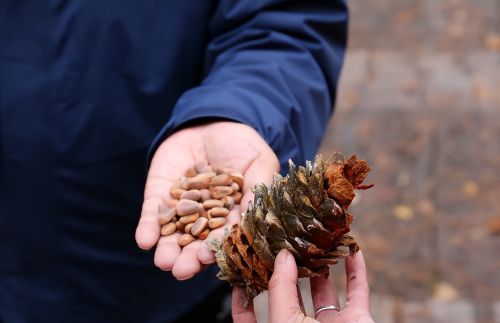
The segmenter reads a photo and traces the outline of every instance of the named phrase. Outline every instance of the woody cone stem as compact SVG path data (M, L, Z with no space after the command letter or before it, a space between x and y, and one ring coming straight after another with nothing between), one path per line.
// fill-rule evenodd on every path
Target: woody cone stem
M212 248L216 253L216 258L220 271L217 276L233 285L244 287L247 296L246 304L266 288L273 272L275 258L279 251L284 248L291 252L296 260L300 277L329 276L329 265L336 264L338 258L357 252L359 248L354 238L348 234L353 217L347 210L354 197L356 189L366 189L372 187L361 185L370 169L367 163L355 156L345 160L342 154L336 153L326 162L321 155L317 156L314 164L308 161L305 166L296 167L290 160L289 172L286 178L276 174L270 187L261 184L254 188L255 197L243 217L241 224L236 224L227 232L222 242L211 241Z

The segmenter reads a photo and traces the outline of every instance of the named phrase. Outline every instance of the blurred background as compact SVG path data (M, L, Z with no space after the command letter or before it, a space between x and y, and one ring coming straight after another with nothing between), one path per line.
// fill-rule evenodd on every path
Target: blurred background
M323 155L339 150L347 155L355 153L374 166L367 182L376 184L373 189L362 192L352 210L357 217L353 225L354 236L359 240L367 261L372 292L372 310L376 322L500 322L500 0L360 0L351 2L350 43L338 92L337 107L321 148ZM340 266L336 266L336 280L342 281Z

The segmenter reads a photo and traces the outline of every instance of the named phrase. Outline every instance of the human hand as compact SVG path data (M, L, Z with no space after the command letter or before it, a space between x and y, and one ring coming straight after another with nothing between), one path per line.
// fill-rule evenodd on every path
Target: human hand
M249 201L253 199L252 187L261 182L268 184L272 181L273 174L279 171L279 162L273 151L253 128L240 123L225 121L209 123L180 130L169 137L160 145L153 157L147 178L144 195L144 201L138 226L136 230L136 240L140 248L148 250L157 245L154 260L156 266L165 271L172 271L173 276L180 280L189 279L201 270L203 265L215 262L214 254L209 248L206 242L214 238L222 239L223 229L239 222L241 212L244 212ZM170 198L169 192L172 184L178 180L189 167L194 167L196 163L201 163L232 168L241 172L244 176L243 196L240 203L241 207L235 206L228 215L226 226L211 231L209 235L205 241L197 240L181 249L177 242L180 233L160 237L160 229L158 209Z
M274 272L269 284L269 322L273 323L290 322L346 322L373 323L369 310L369 288L366 275L366 269L362 253L360 252L353 256L347 256L345 260L347 284L347 302L344 308L339 311L333 310L324 310L317 314L316 320L305 315L300 306L297 288L297 267L293 255L286 250L281 250L276 259ZM316 310L321 306L334 305L339 308L339 300L335 286L331 277L325 279L321 278L311 278L311 289L313 305ZM233 290L232 305L232 315L235 323L243 323L256 322L252 304L246 308L242 307L243 290L236 286Z

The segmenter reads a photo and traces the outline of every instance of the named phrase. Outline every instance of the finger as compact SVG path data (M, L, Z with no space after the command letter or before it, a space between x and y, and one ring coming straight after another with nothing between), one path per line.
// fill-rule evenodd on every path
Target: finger
M143 249L148 250L154 246L157 242L159 238L160 234L160 230L159 215L161 209L165 207L162 199L157 197L149 197L151 198L145 199L142 207L141 216L136 231L136 241L139 247Z
M172 271L174 277L179 280L186 280L192 277L196 274L201 271L201 264L197 257L197 251L203 241L196 240L183 247L180 254L175 261Z
M281 250L276 258L275 263L274 272L269 283L269 322L289 322L294 321L299 315L303 315L300 309L299 301L297 291L297 267L292 254L286 250Z
M232 294L232 314L233 322L238 323L252 323L257 322L254 311L254 307L252 302L249 303L247 307L243 307L244 299L244 290L240 287L234 287Z
M156 266L162 270L166 271L170 271L173 267L177 258L181 254L181 249L177 241L180 236L179 232L168 236L164 236L159 239L156 250L154 258L154 262Z
M219 229L210 232L210 233L200 246L198 250L197 251L197 258L200 263L206 265L211 264L215 262L215 255L214 251L211 250L210 246L210 242L214 239L221 241L222 239L221 234L222 236L222 231L219 232L221 233L215 232Z
M310 279L311 285L311 291L313 303L313 307L315 311L321 306L334 305L339 309L339 302L338 293L334 284L333 279L330 274L330 277L326 278L320 277L315 277ZM333 310L326 310L319 313L316 317L316 319L322 322L326 322L333 321L337 315L337 311Z
M223 239L225 228L231 228L235 223L239 223L241 217L240 212L240 206L235 206L228 215L226 219L227 223L222 227L211 231L208 236L202 244L198 250L197 255L199 261L203 264L210 264L215 262L215 253L211 250L210 246L210 242L214 239L220 242Z
M140 248L148 250L156 244L160 236L159 210L162 209L158 202L170 197L169 192L170 188L175 180L182 175L185 169L193 161L188 151L176 149L179 140L174 135L171 139L167 139L158 149L154 155L148 174L145 186L143 208L141 212L141 216L136 231L136 242ZM177 151L172 155L171 151Z
M258 158L253 162L244 174L243 193L242 199L240 203L242 212L245 212L248 206L248 203L253 200L254 196L252 189L254 186L260 183L263 183L267 185L271 184L273 179L273 175L279 171L280 167L279 162L275 155L272 152L264 157L264 153Z
M346 257L346 263L345 261L347 280L347 300L349 306L357 307L367 311L369 310L369 287L367 279L365 262L361 251L358 251L355 255Z

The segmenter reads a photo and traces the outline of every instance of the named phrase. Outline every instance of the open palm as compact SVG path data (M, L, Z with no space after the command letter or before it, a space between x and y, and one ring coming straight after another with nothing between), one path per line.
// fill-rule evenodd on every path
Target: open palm
M248 126L239 123L226 121L228 122L215 122L183 129L168 137L159 147L152 160L147 179L141 216L136 232L136 240L140 248L148 250L156 245L155 258L155 265L163 270L170 271L179 280L189 279L201 270L204 264L209 264L215 261L214 255L206 242L215 237L221 239L224 228L239 222L241 212L245 211L248 203L253 198L252 187L259 182L270 184L273 174L279 170L279 162L275 154L255 130ZM227 223L224 227L211 231L206 241L197 240L182 248L176 243L180 233L160 237L159 209L170 197L169 192L170 188L184 173L187 169L199 163L206 163L212 165L229 167L239 171L244 175L243 197L240 205L233 208L227 218Z

